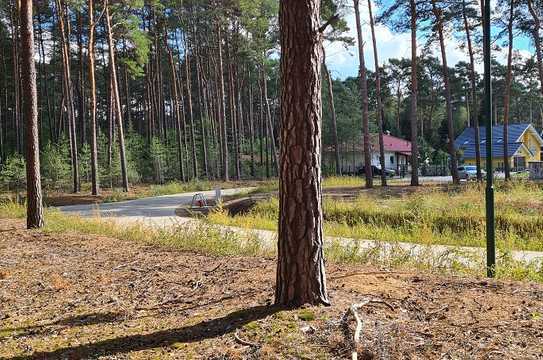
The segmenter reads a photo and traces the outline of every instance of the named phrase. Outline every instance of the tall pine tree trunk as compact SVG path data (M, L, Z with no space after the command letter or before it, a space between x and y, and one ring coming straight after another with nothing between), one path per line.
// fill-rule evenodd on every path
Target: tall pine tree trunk
M336 175L341 176L342 172L340 159L340 155L338 139L337 126L337 119L334 101L333 84L330 72L326 65L325 56L323 52L323 69L325 73L324 76L326 77L328 92L329 103L331 115L332 135L333 144L334 148L335 161Z
M179 175L181 181L185 181L185 173L183 157L182 142L181 117L181 111L179 101L179 95L177 77L176 73L176 69L171 48L169 48L167 44L167 40L165 40L167 48L172 78L172 85L174 102L175 114L175 124L177 145L179 166Z
M503 155L505 179L507 181L511 179L509 158L508 129L510 109L511 86L512 80L512 67L513 45L513 31L514 9L514 0L510 0L510 9L508 25L508 46L507 69L505 89L504 102L503 136Z
M255 162L255 140L254 117L254 113L253 90L251 82L248 87L248 102L249 108L248 121L250 137L250 154L251 162L250 166L251 176L254 179L256 175ZM250 72L248 77L250 80Z
M22 143L21 138L22 134L21 125L21 112L20 103L21 99L20 92L20 87L19 54L19 20L20 0L14 0L13 2L11 14L11 24L12 46L12 62L14 95L14 108L13 112L14 116L14 123L16 142L16 150L18 153L22 153Z
M368 102L367 75L364 56L364 46L360 14L359 5L359 0L353 0L353 3L355 11L355 18L357 30L359 65L359 82L361 103L362 121L363 144L364 150L364 167L366 183L366 188L372 188L373 184L371 144L370 138L369 127Z
M279 195L280 199L278 259L275 298L276 304L295 306L306 304L329 304L326 283L323 248L323 228L321 176L321 124L322 110L321 89L322 35L319 30L320 0L280 0L281 71L281 153Z
M189 54L188 55L189 45L188 38L185 38L185 67L186 79L187 101L189 116L190 124L191 140L192 160L192 164L193 178L198 179L199 174L198 171L197 154L196 147L195 128L195 124L193 112L192 91L192 87L191 68Z
M217 31L218 53L218 69L219 95L219 121L221 126L222 150L222 177L224 181L229 181L229 163L228 144L227 131L225 101L224 72L223 63L221 26L218 19L217 22Z
M262 62L261 67L261 71L263 94L264 100L266 108L266 127L268 136L267 139L269 138L273 159L276 165L277 175L280 171L279 157L276 145L276 141L274 133L274 127L273 127L271 110L268 97L267 76L264 62Z
M374 20L372 12L372 0L368 0L368 7L369 13L373 47L375 68L376 84L377 108L376 114L378 127L379 145L379 157L381 169L381 185L386 187L387 183L385 168L384 139L383 136L383 122L384 110L382 102L381 87L381 79L376 38L375 31Z
M108 46L109 52L110 73L112 84L112 92L114 115L117 121L117 127L120 155L122 182L123 190L128 193L129 189L127 168L127 162L125 148L123 124L121 105L115 59L115 48L112 31L108 0L104 0L105 14L105 19L107 31Z
M417 113L417 99L418 89L417 66L417 15L416 0L410 0L411 42L411 100L410 118L411 140L412 147L411 160L411 166L412 170L411 179L411 186L419 186L419 178L418 173L419 169L418 148L418 136L417 132L418 128Z
M432 0L432 9L437 22L437 27L441 53L443 77L445 92L447 117L448 139L448 148L450 159L450 163L452 178L454 184L459 184L459 181L457 156L454 143L455 136L454 131L454 126L452 108L452 97L450 89L449 72L447 61L447 59L443 29L443 25L442 10L436 6L436 0Z
M207 140L208 139L207 132L207 127L205 123L210 119L205 84L203 80L203 70L201 64L200 54L198 44L195 44L196 59L197 83L199 98L199 112L201 132L201 140L204 174L204 175L208 180L210 176L209 169L208 151Z
M89 28L88 43L88 66L90 89L90 138L91 156L91 187L92 195L98 195L99 191L98 164L97 133L97 120L96 116L97 108L96 90L95 67L95 55L94 51L95 41L95 27L96 25L94 19L94 0L89 0L88 3Z
M482 174L480 146L480 138L479 127L478 110L479 110L477 94L476 75L474 53L472 43L471 34L466 11L466 5L465 0L462 0L463 21L466 34L470 64L469 76L470 78L470 92L472 107L472 111L470 112L471 124L475 130L475 148L476 158L477 178L480 183L483 179Z
M85 97L84 71L83 50L83 17L81 13L78 13L77 17L78 25L78 33L77 37L78 53L79 66L78 77L78 112L80 127L80 132L81 146L87 142L87 133L86 135L87 127L86 120Z
M540 83L540 91L543 96L543 52L541 44L540 32L541 28L541 21L534 5L534 0L527 0L529 11L532 16L534 23L532 30L534 45L535 43L536 53L537 65Z
M34 56L34 43L32 9L32 1L28 0L22 0L20 9L21 57L21 63L22 87L24 102L24 118L26 122L26 166L27 188L27 228L38 228L44 225L41 185L39 150L38 119L38 106L35 63Z
M65 101L67 112L68 127L70 143L73 184L73 192L77 193L80 189L79 170L78 157L77 136L75 118L75 112L73 94L73 87L71 77L69 46L69 39L66 35L65 23L64 22L66 15L64 11L65 6L64 1L56 0L59 27L63 59L63 78Z

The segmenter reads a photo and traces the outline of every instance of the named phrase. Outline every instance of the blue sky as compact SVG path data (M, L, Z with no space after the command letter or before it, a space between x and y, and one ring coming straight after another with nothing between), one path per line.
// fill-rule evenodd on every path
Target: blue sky
M346 49L341 45L337 43L325 43L326 53L326 60L334 78L345 78L349 76L356 76L359 66L357 45ZM411 50L409 33L394 33L389 29L383 25L377 25L376 30L377 44L379 52L379 60L381 65L391 58L400 58L404 57L409 58ZM363 33L365 45L365 54L366 66L373 71L374 67L373 50L371 46L371 34L369 26L369 19L366 1L360 1L360 9L363 26ZM459 40L450 37L447 41L446 48L449 66L453 66L460 61L467 61L467 51L460 48L462 44ZM514 43L514 48L524 57L529 57L535 52L530 41L527 37L516 37ZM356 39L356 30L353 9L345 16L350 29L349 37L350 36ZM495 54L498 61L505 63L506 57L506 48L500 52ZM425 43L424 34L419 34L418 45L420 47ZM439 57L438 46L435 47L434 55ZM374 13L378 13L379 10L374 2ZM482 71L482 63L481 67L477 70Z

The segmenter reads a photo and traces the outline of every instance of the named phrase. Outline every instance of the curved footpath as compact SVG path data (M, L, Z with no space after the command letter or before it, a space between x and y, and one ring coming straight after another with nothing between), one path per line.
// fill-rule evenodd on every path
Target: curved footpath
M201 192L208 198L214 198L215 191L204 191L144 198L134 200L110 203L83 205L75 205L59 207L62 212L73 214L78 214L85 217L93 217L106 218L125 225L136 224L147 226L163 228L173 227L182 223L198 222L199 220L188 218L183 218L176 216L175 211L180 206L190 204L194 195ZM385 258L392 254L400 252L418 259L426 257L436 265L445 265L453 261L458 261L466 265L478 263L484 263L485 255L484 248L460 247L441 245L426 245L398 242L389 242L370 240L359 240L347 238L325 237L328 242L335 241L344 246L352 246L356 243L359 252L368 251L378 249L380 257ZM224 226L225 231L231 231L246 235L256 236L265 247L274 248L277 240L277 234L273 231L246 229ZM532 263L543 264L543 252L527 251L513 251L511 255L514 260ZM222 189L222 195L233 195L249 191L253 188Z

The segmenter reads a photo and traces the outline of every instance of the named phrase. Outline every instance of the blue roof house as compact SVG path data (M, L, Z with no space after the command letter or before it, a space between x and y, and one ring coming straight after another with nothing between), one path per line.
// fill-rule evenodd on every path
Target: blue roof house
M527 123L523 124L510 124L508 127L508 159L511 169L520 170L526 169L530 162L541 161L541 156L543 144L543 139L532 124ZM460 155L460 161L466 164L473 165L476 163L475 128L466 128L462 133L455 141L455 147ZM492 128L492 146L493 168L499 170L504 169L504 148L503 125L499 125ZM486 166L486 127L479 127L481 162L482 166Z

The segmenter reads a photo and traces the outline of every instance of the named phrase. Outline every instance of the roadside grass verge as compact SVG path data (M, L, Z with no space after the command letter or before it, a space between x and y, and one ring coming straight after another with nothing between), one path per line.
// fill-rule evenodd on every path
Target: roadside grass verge
M484 189L475 183L459 187L437 188L427 188L424 192L394 197L378 197L370 193L363 193L353 201L341 201L325 198L323 203L326 235L359 239L406 242L430 245L443 245L481 247L485 245ZM543 251L543 216L543 192L539 186L524 182L509 184L499 183L496 194L496 223L498 247L503 251L518 250ZM246 214L231 217L225 212L218 211L209 215L207 220L211 223L248 228L255 228L275 231L278 218L278 198L272 198L258 203Z
M275 243L265 244L260 241L257 234L249 230L242 233L226 229L221 226L201 222L175 226L165 229L152 228L142 225L134 225L120 226L115 222L100 218L90 219L77 216L64 214L57 210L46 210L46 225L43 231L47 233L75 233L109 237L140 242L151 245L164 246L183 251L190 251L213 256L253 256L270 258L276 255ZM372 246L356 241L348 241L334 240L325 242L325 254L328 261L339 264L366 264L391 269L419 270L427 272L477 277L485 277L486 270L483 257L477 257L460 249L452 249L444 253L437 254L428 247L421 250L407 249L394 243L376 241ZM513 260L508 251L499 251L497 270L497 276L502 279L532 281L543 283L543 269L538 262L529 263ZM0 204L0 218L25 218L25 206L13 203Z

